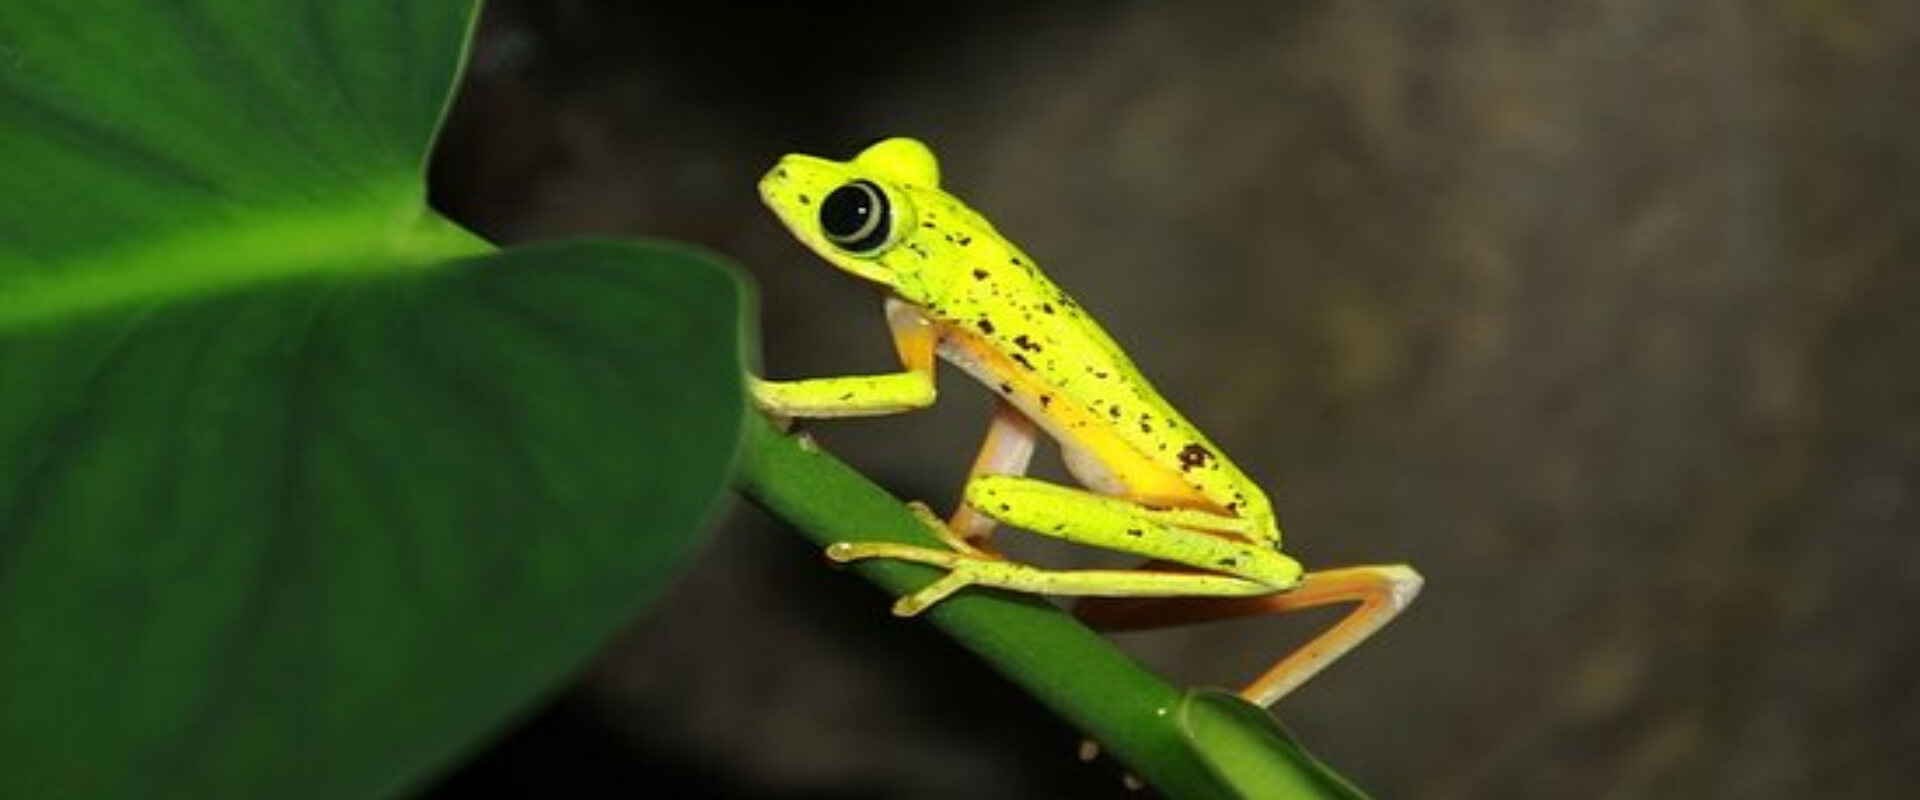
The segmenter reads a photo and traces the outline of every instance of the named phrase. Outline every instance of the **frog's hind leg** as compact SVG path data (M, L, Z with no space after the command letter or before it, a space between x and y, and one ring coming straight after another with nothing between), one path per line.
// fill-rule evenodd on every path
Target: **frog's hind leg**
M912 616L965 586L984 586L1047 595L1133 597L1240 597L1271 593L1292 585L1299 577L1299 565L1262 543L1192 529L1199 516L1210 516L1225 527L1233 524L1232 519L1184 509L1154 510L1126 500L1023 477L983 474L968 486L966 502L980 513L1010 525L1060 539L1211 569L1207 572L1146 570L1053 570L954 549L937 549L883 542L838 543L828 548L829 557L842 562L873 558L905 560L945 568L948 575L895 604L896 614Z
M1220 597L1247 596L1273 592L1273 588L1263 583L1230 576L1205 573L1135 571L1131 570L1052 570L992 557L947 550L884 542L842 542L828 546L827 556L840 563L877 558L914 562L947 569L947 575L895 603L893 611L898 616L914 616L961 589L970 586L992 587L1040 595L1158 597L1206 596Z
M986 434L968 475L968 487L984 475L1024 475L1031 461L1038 437L1037 425L1003 398L996 405ZM991 553L990 539L997 523L994 518L979 511L962 497L945 526L936 526L936 534L960 552ZM915 513L925 519L931 516L931 512L916 509Z
M1281 659L1240 692L1242 698L1268 707L1382 628L1410 604L1421 588L1424 579L1407 565L1374 565L1307 572L1298 584L1283 592L1248 598L1224 598L1092 599L1077 606L1074 613L1097 629L1111 631L1140 630L1261 614L1276 613L1352 601L1359 605L1333 626Z

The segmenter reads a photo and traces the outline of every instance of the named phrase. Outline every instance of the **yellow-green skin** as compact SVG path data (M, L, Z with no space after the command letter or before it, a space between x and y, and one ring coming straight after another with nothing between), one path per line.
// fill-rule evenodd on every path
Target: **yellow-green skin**
M783 158L760 182L762 198L799 240L836 267L884 287L891 295L890 315L908 370L897 374L753 384L760 407L785 416L838 416L899 411L929 405L934 397L931 364L914 364L912 339L930 335L939 356L973 375L1059 443L1071 471L1093 494L1017 476L976 474L966 492L966 502L988 517L1039 533L1190 565L1211 575L1120 570L1064 573L1017 565L977 552L949 536L954 553L872 544L836 545L835 558L891 557L937 564L955 571L950 585L898 608L911 614L961 585L988 585L1033 592L1110 596L1263 594L1286 589L1299 580L1301 567L1279 551L1280 536L1273 508L1263 492L1157 392L1092 317L978 213L940 188L937 163L928 148L912 139L889 139L844 162L796 154ZM823 233L819 206L830 193L858 179L882 189L891 213L886 243L870 251L849 253Z

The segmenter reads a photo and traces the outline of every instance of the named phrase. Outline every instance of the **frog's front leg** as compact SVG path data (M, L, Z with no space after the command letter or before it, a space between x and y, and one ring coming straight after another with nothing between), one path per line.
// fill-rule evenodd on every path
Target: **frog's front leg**
M823 418L886 415L929 407L936 398L934 355L938 339L932 325L911 306L890 298L885 306L889 329L904 369L900 372L859 376L845 376L787 381L770 381L750 376L748 384L755 405L766 413L785 418Z
M993 519L1047 536L1199 568L1207 572L1174 572L1154 570L1053 570L963 551L878 542L838 543L829 547L828 556L842 562L873 558L904 560L947 569L947 575L895 604L895 614L911 617L965 586L983 586L1044 595L1130 597L1249 596L1284 590L1299 579L1299 564L1263 543L1206 532L1215 528L1193 524L1208 516L1222 528L1229 528L1238 520L1186 509L1155 510L1133 502L1024 477L985 474L969 484L966 503Z

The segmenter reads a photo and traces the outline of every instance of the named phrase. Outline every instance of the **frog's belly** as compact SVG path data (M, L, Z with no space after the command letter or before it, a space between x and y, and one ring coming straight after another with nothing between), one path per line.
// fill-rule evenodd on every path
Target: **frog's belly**
M1089 489L1107 495L1125 497L1148 505L1218 510L1218 506L1176 472L1154 462L1115 433L1109 421L1062 394L1031 370L1017 366L1005 355L970 336L949 334L941 337L937 352L943 359L965 371L1014 406L1061 446L1063 458L1070 473Z

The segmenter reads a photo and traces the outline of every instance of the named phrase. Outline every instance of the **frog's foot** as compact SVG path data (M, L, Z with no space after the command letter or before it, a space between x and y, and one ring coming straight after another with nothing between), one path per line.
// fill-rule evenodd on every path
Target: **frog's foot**
M892 610L896 616L913 617L966 586L981 582L990 582L994 572L1008 566L1007 562L987 556L886 542L839 542L829 546L825 553L831 560L842 563L875 558L881 558L918 563L945 569L947 574L918 591L897 600Z
M995 554L986 551L977 546L970 540L959 535L925 503L920 501L911 501L906 504L909 511L937 538L955 552L969 557L986 558L997 558Z

